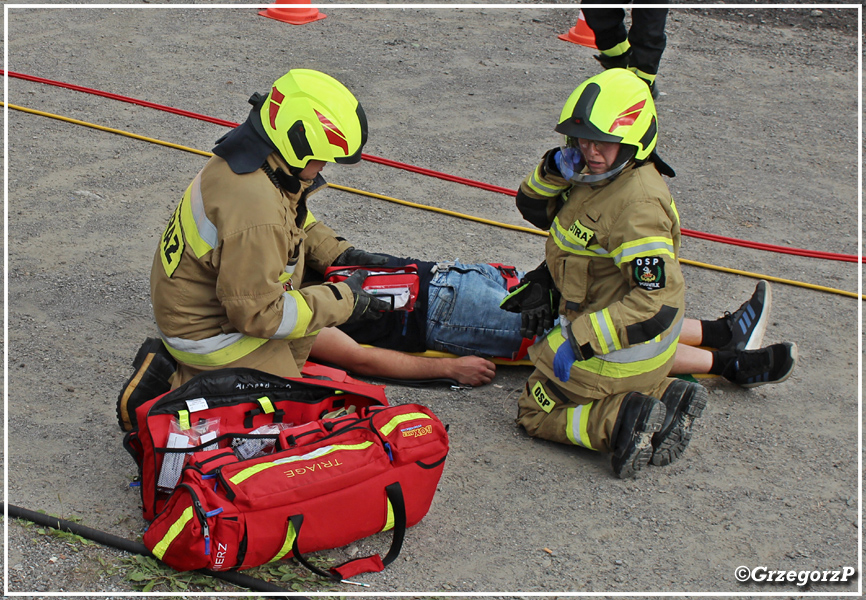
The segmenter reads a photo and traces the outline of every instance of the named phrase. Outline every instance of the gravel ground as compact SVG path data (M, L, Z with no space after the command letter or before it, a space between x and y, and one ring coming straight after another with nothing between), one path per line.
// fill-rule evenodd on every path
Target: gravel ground
M450 424L452 450L431 512L408 533L402 555L382 573L362 576L373 594L453 595L484 592L496 597L574 593L850 594L861 584L737 583L737 566L804 571L859 567L858 301L832 290L857 291L859 270L851 263L771 253L686 237L682 258L747 272L739 274L686 265L687 311L696 318L714 318L737 307L754 289L756 273L821 286L829 291L775 282L773 316L766 342L797 341L801 362L787 383L747 391L716 379L704 380L712 396L684 459L626 482L612 478L606 457L529 438L514 425L517 397L529 368L501 368L493 384L472 390L387 386L391 403L422 402ZM514 189L544 151L560 142L552 130L564 99L581 80L599 71L591 50L556 39L576 23L576 8L528 6L480 7L322 9L328 18L298 27L259 17L253 8L8 8L8 70L121 94L232 121L246 117L246 99L292 67L315 67L342 80L364 104L371 124L367 153ZM136 491L127 487L135 472L114 417L116 395L141 340L154 334L147 279L157 239L180 195L206 159L198 155L10 109L8 117L8 312L7 499L10 504L62 516L134 541L144 530ZM670 183L685 228L790 247L854 254L858 253L858 8L817 8L672 8L659 85L660 153L679 173ZM543 255L543 238L439 215L333 189L314 196L313 212L362 248L437 260L498 261L532 269ZM134 591L128 555L13 521L8 528L6 593L124 594ZM202 150L210 150L225 127L57 87L9 78L8 102ZM353 168L327 167L330 182L522 226L512 198L366 162ZM321 555L334 560L385 549L387 537L378 536Z

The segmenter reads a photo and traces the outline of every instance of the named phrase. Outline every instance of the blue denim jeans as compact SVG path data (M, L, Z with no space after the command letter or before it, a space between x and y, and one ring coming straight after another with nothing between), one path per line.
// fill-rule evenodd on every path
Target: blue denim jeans
M495 267L487 264L463 264L455 261L453 267L435 274L429 285L426 342L428 348L460 355L478 355L509 358L520 349L522 338L519 331L521 322L520 314L507 312L499 308L500 301L508 294L506 280ZM524 275L520 272L518 278Z

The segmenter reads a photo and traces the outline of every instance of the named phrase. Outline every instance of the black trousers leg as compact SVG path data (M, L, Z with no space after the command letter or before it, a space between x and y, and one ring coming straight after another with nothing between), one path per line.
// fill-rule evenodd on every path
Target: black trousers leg
M594 32L596 39L596 45L601 52L614 47L628 39L628 33L624 24L625 10L616 8L588 8L582 10L587 26ZM593 3L583 0L581 5Z
M661 58L666 45L665 25L668 9L654 9L632 8L632 23L628 36L632 49L632 55L629 66L651 75L657 75Z

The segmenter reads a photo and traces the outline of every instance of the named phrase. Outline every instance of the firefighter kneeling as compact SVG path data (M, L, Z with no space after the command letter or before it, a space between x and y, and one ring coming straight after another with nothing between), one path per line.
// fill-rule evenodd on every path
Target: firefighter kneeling
M525 276L503 301L502 308L522 315L524 337L540 336L529 352L535 368L519 401L518 422L532 436L611 453L613 473L622 478L632 477L647 464L665 465L677 460L689 444L692 422L703 413L708 392L700 385L668 377L684 316L684 283L678 260L681 234L676 205L660 175L675 176L673 171L654 151L658 137L657 114L649 89L633 72L612 68L582 83L567 100L555 130L565 136L565 146L547 151L541 162L521 184L516 203L525 218L538 227L549 230L545 262Z

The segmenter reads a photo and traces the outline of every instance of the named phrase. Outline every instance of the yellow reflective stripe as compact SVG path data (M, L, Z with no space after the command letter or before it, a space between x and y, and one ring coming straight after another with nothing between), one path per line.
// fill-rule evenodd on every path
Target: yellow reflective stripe
M201 174L199 173L187 189L182 199L180 208L181 224L185 238L197 258L201 257L213 249L217 242L217 234L215 226L205 217L201 193L200 182Z
M540 163L536 168L525 180L526 185L535 193L546 198L554 197L570 186L555 186L543 182L541 173L542 167Z
M280 274L279 279L280 284L284 284L291 280L293 273L284 270L284 272Z
M631 69L642 79L649 82L649 83L653 83L656 77L656 74L651 74L636 68Z
M591 445L588 434L587 427L590 411L593 403L591 401L589 404L572 407L567 409L567 428L566 432L569 439L573 444L582 446L591 450L595 450Z
M314 216L311 211L308 210L307 213L303 227L305 229L311 225L317 222L316 218Z
M383 532L394 528L394 515L392 503L387 499L387 510L386 521L385 525L382 529Z
M335 445L322 447L315 450L304 455L278 459L274 461L257 464L242 470L230 478L229 481L236 485L242 482L256 474L272 467L279 466L291 463L320 458L336 451L345 450L351 451L358 450L364 450L374 443L370 441L366 441L358 444L346 445Z
M265 396L260 398L257 400L261 406L265 414L269 414L275 412L275 408L269 398Z
M247 468L241 471L237 474L229 479L230 482L237 485L252 476L260 472L276 466L276 463L270 462L262 463Z
M291 521L288 521L288 526L286 535L283 544L275 556L267 562L273 562L281 559L287 555L292 549L293 544L297 534Z
M619 339L611 316L609 310L606 308L589 315L591 324L601 347L601 353L606 354L612 351L622 349L622 345Z
M677 224L680 224L680 218L673 197L671 197L671 207L675 215L677 222Z
M282 339L287 338L294 339L306 336L308 328L312 320L313 312L300 291L294 290L284 292L283 314L282 321L277 331L274 336L275 339Z
M187 430L191 428L188 410L180 410L178 413L178 424L181 431Z
M630 43L628 39L618 44L612 48L602 51L601 53L606 56L613 57L618 57L626 53L630 48Z
M431 417L423 413L419 413L407 413L393 418L386 424L380 428L380 432L385 436L389 435L396 427L405 422L416 419L430 419Z
M606 337L601 329L598 321L598 317L597 313L593 313L589 315L590 321L597 339L601 347L601 353L608 353L610 350L607 343Z
M557 245L563 250L576 255L595 257L611 257L607 250L596 244L587 245L588 239L585 240L580 236L574 234L570 230L563 227L558 218L555 218L549 232ZM591 232L587 227L586 231Z
M194 514L193 507L191 506L185 509L177 520L168 529L165 536L154 546L152 552L157 559L162 559L169 546L172 542L181 532L187 523L192 519Z
M611 253L615 264L627 263L640 256L654 256L663 255L675 260L673 243L670 238L661 236L652 236L624 243Z
M166 346L172 356L180 362L194 366L215 367L225 365L238 360L257 349L268 341L267 339L242 336L239 340L221 349L208 353L202 354L178 350L167 343Z
M665 338L656 340L604 354L600 354L586 360L573 362L572 367L588 372L612 378L625 378L643 374L654 370L662 366L674 355L679 337L679 327ZM548 345L555 352L565 340L558 325L547 335ZM628 362L623 361L632 356L637 358ZM647 358L640 358L645 354Z

